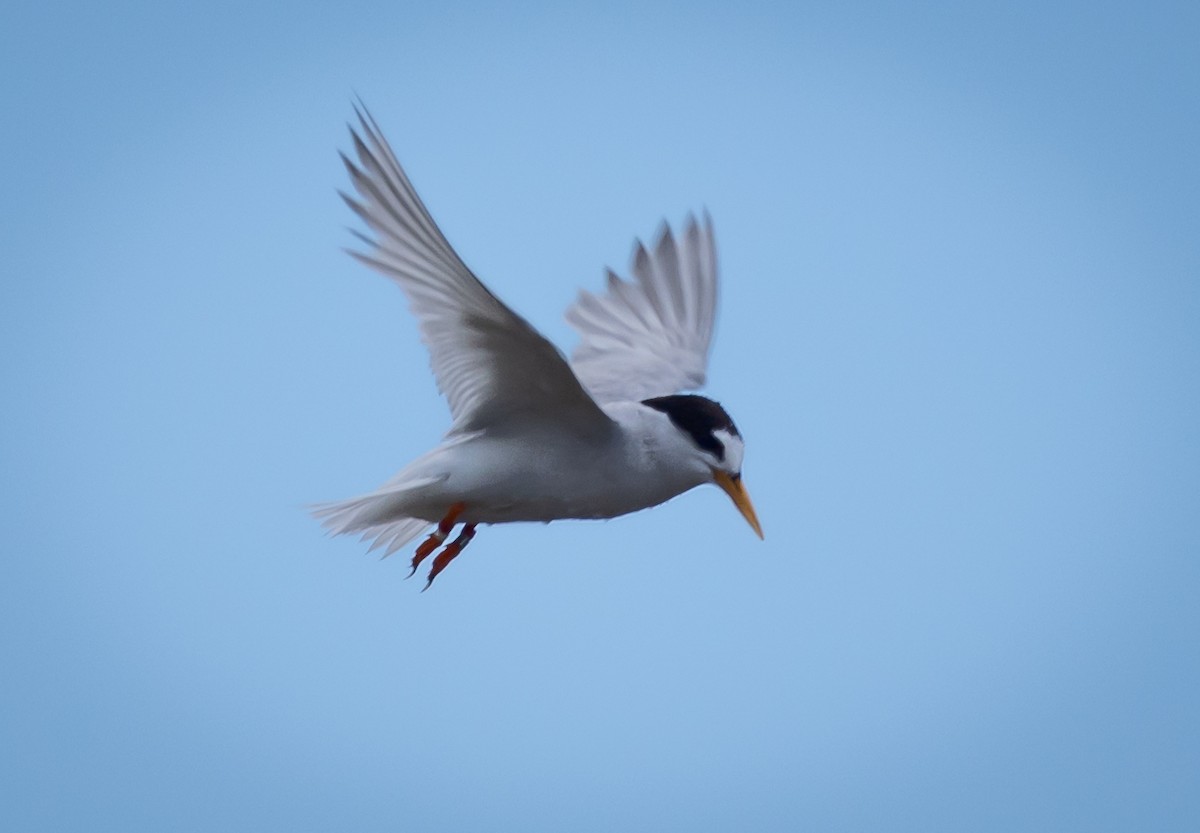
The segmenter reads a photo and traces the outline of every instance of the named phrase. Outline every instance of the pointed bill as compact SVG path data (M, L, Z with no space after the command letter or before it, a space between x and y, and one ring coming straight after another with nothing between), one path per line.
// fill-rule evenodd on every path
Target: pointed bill
M723 471L713 469L714 482L728 495L761 540L765 537L748 494L742 482L740 476L734 477Z

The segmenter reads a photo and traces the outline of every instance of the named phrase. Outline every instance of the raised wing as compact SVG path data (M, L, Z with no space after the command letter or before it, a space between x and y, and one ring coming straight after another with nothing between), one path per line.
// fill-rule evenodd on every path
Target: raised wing
M583 436L605 431L613 424L583 388L560 351L490 292L461 261L432 219L369 113L356 107L360 130L351 129L358 163L341 154L358 197L340 194L374 234L374 238L354 232L370 249L350 254L390 278L405 292L429 351L437 385L447 398L454 422L451 432L464 432L514 423L527 426L531 420L550 420Z
M640 400L702 387L706 379L707 360L715 318L717 287L717 261L711 220L706 212L701 225L693 215L687 218L682 238L678 241L664 222L652 252L636 241L632 261L633 282L624 281L609 269L607 294L597 296L584 290L565 316L582 337L571 358L575 374L597 401Z

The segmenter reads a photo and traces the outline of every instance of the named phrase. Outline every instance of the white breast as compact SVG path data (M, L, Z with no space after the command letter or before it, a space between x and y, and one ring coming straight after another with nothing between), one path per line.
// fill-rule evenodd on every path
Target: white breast
M424 491L429 503L420 516L437 519L450 504L461 501L467 505L461 520L470 523L495 523L515 521L546 521L570 518L610 518L654 506L708 480L706 468L696 464L686 441L663 414L636 403L617 403L605 407L616 424L608 439L587 443L548 426L531 428L520 436L474 435L440 448L419 462L428 474L445 478L435 487Z

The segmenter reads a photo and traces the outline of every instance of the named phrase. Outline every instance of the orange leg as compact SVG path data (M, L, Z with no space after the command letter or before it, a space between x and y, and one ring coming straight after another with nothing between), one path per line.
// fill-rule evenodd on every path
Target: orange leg
M457 538L443 549L434 560L428 578L427 583L422 592L430 587L434 579L467 545L475 535L476 524L466 524Z
M411 563L411 570L407 578L411 578L416 571L420 563L439 546L443 543L465 507L464 502L457 502L450 507L447 514L439 523L437 527L417 549Z

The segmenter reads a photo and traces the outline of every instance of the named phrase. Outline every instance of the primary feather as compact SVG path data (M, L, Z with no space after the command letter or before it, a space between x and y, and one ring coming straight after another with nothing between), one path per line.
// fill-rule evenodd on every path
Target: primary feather
M702 387L706 380L707 360L714 326L717 292L717 269L714 237L710 218L705 213L702 224L689 215L679 242L664 223L652 251L637 241L632 258L633 282L624 281L609 270L607 294L596 295L584 290L566 313L567 320L582 337L572 356L571 365L577 377L598 402L642 399Z
M360 133L351 130L358 163L342 156L358 196L341 195L376 237L360 236L369 250L350 254L394 281L405 292L431 356L431 363L439 388L447 398L453 419L452 434L498 427L531 419L562 420L584 434L601 434L611 422L584 389L558 349L490 292L462 262L432 219L371 117L359 110Z

